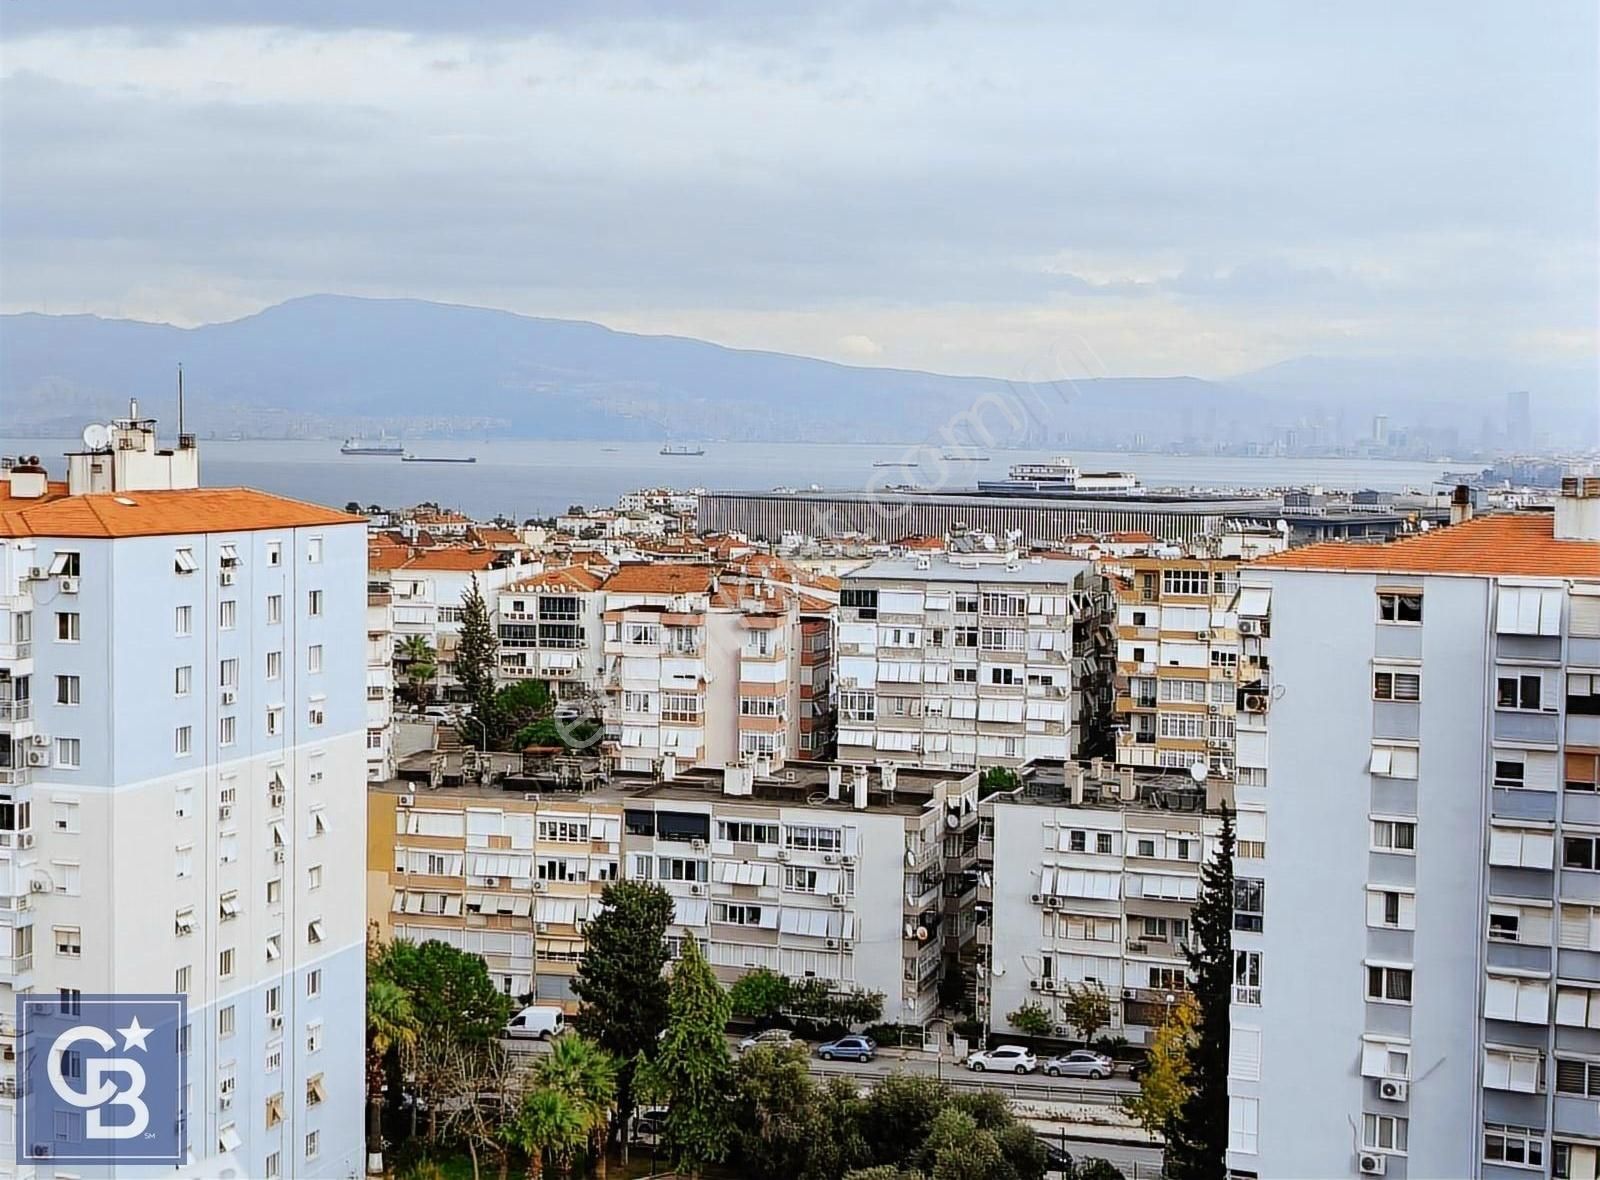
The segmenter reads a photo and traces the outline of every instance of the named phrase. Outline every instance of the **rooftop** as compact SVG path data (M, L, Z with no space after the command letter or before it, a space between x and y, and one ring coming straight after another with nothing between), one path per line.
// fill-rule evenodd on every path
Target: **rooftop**
M507 560L508 555L499 550L455 547L442 547L417 553L397 568L404 570L458 571L463 572L489 569Z
M1056 585L1069 583L1079 574L1091 568L1091 562L1067 558L1032 557L1018 561L1004 562L995 557L980 561L975 557L964 562L944 556L912 557L899 556L878 558L844 576L846 584L869 579L967 583L1015 584L1019 585L1046 584Z
M1554 517L1541 514L1499 514L1477 518L1458 525L1434 529L1389 543L1368 545L1333 542L1313 544L1264 557L1251 564L1258 568L1342 572L1368 572L1486 576L1499 575L1600 578L1600 544L1588 541L1558 540L1554 538Z
M124 493L102 493L29 500L7 496L0 500L0 537L44 536L49 537L109 538L237 532L364 523L364 518L310 503L243 488L190 488L174 490L137 490Z
M713 574L712 567L705 565L671 564L632 564L622 566L602 586L607 592L624 593L666 594L705 593L710 590Z
M584 566L578 565L568 565L562 567L546 570L527 578L521 579L501 589L501 594L542 589L554 589L578 591L593 591L599 589L604 580L603 576Z

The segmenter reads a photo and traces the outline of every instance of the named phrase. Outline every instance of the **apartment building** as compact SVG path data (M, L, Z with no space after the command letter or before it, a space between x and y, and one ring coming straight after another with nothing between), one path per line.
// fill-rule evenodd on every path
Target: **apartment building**
M415 791L411 784L394 782L368 792L368 915L384 939L439 940L483 958L492 979L505 994L572 1005L571 979L584 946L583 925L597 909L601 890L619 875L622 803L593 795L534 797L498 790Z
M833 681L833 635L838 603L803 592L799 597L800 637L798 700L798 741L792 756L798 760L817 761L831 758L836 733L835 714L832 701Z
M757 760L779 766L799 750L801 627L798 594L784 586L698 564L639 564L624 566L604 582L604 673L606 745L620 771L638 773Z
M578 699L599 690L604 665L603 574L577 564L546 570L509 584L497 593L499 655L498 679L507 684L529 679L543 680L561 699Z
M393 777L396 766L393 727L395 684L392 598L388 585L368 586L366 620L366 728L367 776L368 782L381 782Z
M186 1127L193 1174L344 1178L363 1169L364 913L356 857L365 825L358 789L367 775L365 525L354 516L245 489L198 487L198 453L192 435L158 448L154 422L131 409L127 418L85 431L85 450L68 455L67 481L52 482L36 461L0 471L0 1010L10 1014L18 993L188 993ZM11 1173L16 1047L8 1014L0 1063L0 1173Z
M992 915L980 931L987 969L978 975L980 1011L988 1010L993 1029L1009 1028L1008 1016L1030 1001L1044 1006L1056 1021L1059 1035L1079 1035L1067 1023L1062 1003L1073 986L1098 982L1112 1002L1107 1034L1146 1044L1188 985L1183 945L1191 940L1190 912L1199 896L1202 867L1211 860L1220 828L1218 809L1228 798L1228 785L1216 779L1200 782L1189 774L1143 771L1094 762L1087 764L1043 764L1026 769L1023 787L987 798L980 804L979 859L991 885L982 893Z
M1184 771L1201 762L1211 775L1234 775L1236 722L1240 711L1264 712L1266 685L1250 677L1256 665L1241 670L1237 602L1239 562L1188 556L1143 556L1103 562L1110 583L1115 612L1116 665L1113 708L1114 756L1118 765Z
M528 573L519 553L508 553L498 549L443 546L411 552L392 568L372 567L370 577L379 587L386 582L391 596L392 623L397 655L404 661L404 643L411 636L421 636L435 654L436 676L431 683L436 693L448 700L458 693L454 672L454 660L460 629L462 602L474 581L492 613L500 588Z
M841 583L837 647L838 758L843 761L892 761L932 767L1016 766L1038 758L1068 759L1076 753L1079 673L1074 660L1074 627L1094 575L1088 561L918 553L877 559L845 575Z
M1248 1176L1594 1177L1600 1132L1600 788L1600 479L1568 479L1553 514L1487 516L1382 546L1319 544L1271 556L1240 575L1270 621L1271 697L1265 725L1265 783L1236 786L1242 820L1248 807L1260 829L1236 861L1229 1168Z

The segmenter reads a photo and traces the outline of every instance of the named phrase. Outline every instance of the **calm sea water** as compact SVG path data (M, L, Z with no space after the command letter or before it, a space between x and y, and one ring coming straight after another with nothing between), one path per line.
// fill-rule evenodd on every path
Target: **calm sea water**
M398 507L430 499L483 519L499 513L514 519L555 514L573 504L608 506L623 492L647 486L755 490L779 487L857 489L909 482L955 488L972 486L977 479L1003 479L1011 463L1050 459L1055 452L996 450L988 462L941 464L936 453L917 453L901 444L706 443L703 457L660 456L658 443L588 443L539 441L433 442L415 444L417 454L477 456L476 464L403 464L396 458L342 456L337 441L263 441L201 440L201 477L207 486L243 485L338 507L352 501ZM1145 484L1256 488L1318 483L1331 489L1426 490L1451 465L1370 460L1298 460L1075 452L1071 456L1085 470L1133 470ZM64 472L63 452L80 446L77 440L0 439L0 454L40 454L54 477ZM918 468L873 468L874 461L899 461L917 458Z

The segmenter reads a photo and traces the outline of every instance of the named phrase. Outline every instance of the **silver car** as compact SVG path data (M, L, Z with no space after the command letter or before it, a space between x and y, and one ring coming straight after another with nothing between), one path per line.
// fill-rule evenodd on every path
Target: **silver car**
M1078 1050L1050 1058L1043 1063L1043 1072L1050 1077L1087 1077L1095 1079L1109 1078L1114 1073L1115 1065L1111 1057L1089 1050Z
M741 1054L758 1047L782 1048L794 1044L796 1040L791 1032L785 1029L772 1028L745 1038L739 1042L738 1049Z

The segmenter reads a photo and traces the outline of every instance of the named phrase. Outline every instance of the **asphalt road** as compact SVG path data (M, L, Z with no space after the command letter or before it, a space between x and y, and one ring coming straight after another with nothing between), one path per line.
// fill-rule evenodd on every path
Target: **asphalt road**
M1076 1162L1092 1158L1102 1158L1113 1164L1124 1174L1125 1180L1150 1180L1161 1175L1162 1150L1155 1147L1137 1147L1111 1143L1102 1143L1089 1140L1075 1140L1069 1134L1064 1141L1059 1134L1039 1129L1040 1138L1067 1151Z

